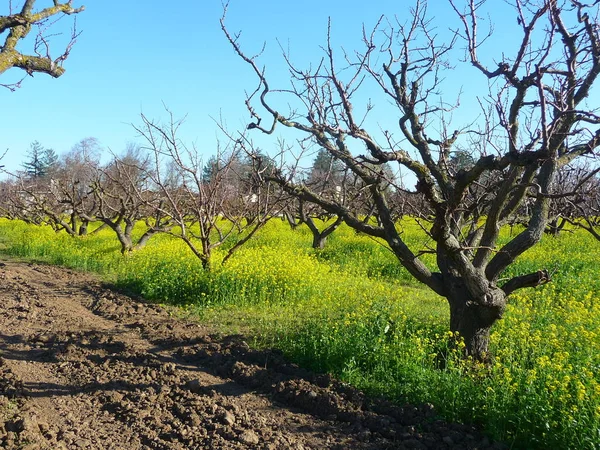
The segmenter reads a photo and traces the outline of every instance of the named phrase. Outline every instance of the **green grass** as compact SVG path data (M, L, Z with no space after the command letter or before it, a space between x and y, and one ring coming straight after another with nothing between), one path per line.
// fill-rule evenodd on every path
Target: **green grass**
M122 258L117 241L109 230L83 238L72 238L45 228L0 219L0 242L10 254L98 272L124 289L146 296L150 300L178 305L225 332L243 332L254 339L254 345L279 347L290 359L315 370L329 372L373 395L385 395L400 402L431 402L445 418L482 425L491 436L505 441L515 448L599 449L600 433L600 244L584 233L565 233L557 238L545 238L542 243L522 256L505 276L547 268L553 271L553 282L539 289L522 290L513 296L505 316L493 329L491 346L496 358L491 366L481 366L460 358L447 332L448 309L445 301L412 279L382 244L342 226L330 238L324 251L310 249L311 236L305 227L292 231L282 221L272 221L224 266L214 264L210 272L202 271L200 263L181 242L164 235L154 238L145 249ZM416 224L409 220L402 223L406 240L422 246L427 240ZM428 256L425 262L433 268L434 259ZM510 230L505 230L504 240L509 238Z

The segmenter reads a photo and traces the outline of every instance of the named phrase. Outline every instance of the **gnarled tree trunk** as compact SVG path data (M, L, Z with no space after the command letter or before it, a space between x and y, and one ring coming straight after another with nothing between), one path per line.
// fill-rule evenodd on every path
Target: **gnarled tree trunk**
M482 361L486 360L489 353L489 347L490 331L495 322L501 318L506 304L506 297L500 304L492 305L486 305L486 297L474 299L467 289L463 287L456 286L456 288L446 297L450 307L450 331L457 333L461 336L465 344L465 351L467 356L472 356L474 359Z
M307 141L325 150L329 157L341 162L353 183L363 186L353 199L371 207L369 213L348 206L344 196L331 195L298 178L299 164L289 170L284 164L272 173L261 173L266 180L278 182L288 194L338 217L355 230L385 241L404 268L418 280L449 301L451 329L465 340L467 354L484 360L489 350L490 327L503 316L508 296L517 289L539 286L551 280L546 269L500 281L517 258L540 241L550 215L550 201L565 196L554 191L554 181L557 171L579 158L596 154L600 145L597 113L585 104L600 76L600 33L595 21L600 13L600 3L542 1L528 9L515 2L520 40L514 48L501 51L490 67L478 57L484 46L478 23L486 2L468 2L464 10L450 0L462 30L454 36L465 39L468 63L478 70L491 87L483 103L477 93L468 93L483 106L470 126L450 132L458 123L439 116L448 104L441 94L444 90L440 74L448 69L455 42L435 42L425 2L417 1L409 19L396 30L380 30L380 21L370 34L363 33L364 48L351 63L344 50L343 65L352 64L352 75L339 69L328 31L322 62L302 71L285 58L292 80L286 89L271 90L264 67L241 49L239 35L229 33L222 17L221 26L233 49L254 72L260 84L245 101L253 121L246 127L270 135L278 125L300 132L299 147L305 149ZM434 244L418 245L405 239L389 198L389 187L399 183L385 174L385 166L393 162L416 177L415 191L428 206L422 211L417 210L418 223ZM363 117L356 114L356 93L369 77L381 88L379 92L397 106L398 129L370 131L362 127ZM499 231L523 211L527 211L527 226L505 242ZM431 269L419 256L436 252L439 272ZM455 157L466 149L469 157L465 163ZM597 235L589 218L584 218L590 230ZM383 45L387 58L382 62L380 52ZM383 43L377 40L378 35L387 36ZM295 107L281 109L284 102ZM353 152L362 146L365 154ZM369 220L373 213L378 223Z

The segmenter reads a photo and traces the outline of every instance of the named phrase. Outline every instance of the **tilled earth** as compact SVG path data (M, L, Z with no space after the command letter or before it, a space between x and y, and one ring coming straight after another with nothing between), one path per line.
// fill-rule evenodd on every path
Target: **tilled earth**
M258 351L250 349L241 336L218 337L197 323L173 318L165 308L135 300L106 288L93 276L46 265L5 261L0 263L0 448L11 449L403 449L503 449L502 445L492 442L471 427L439 421L430 405L397 407L380 400L368 400L359 392L324 375L316 375L288 363L275 351Z

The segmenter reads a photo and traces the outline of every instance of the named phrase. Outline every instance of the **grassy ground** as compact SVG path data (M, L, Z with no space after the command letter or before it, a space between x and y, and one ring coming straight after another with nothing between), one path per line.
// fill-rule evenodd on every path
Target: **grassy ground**
M273 221L224 266L215 264L210 272L203 272L200 264L180 242L163 235L153 239L145 249L122 258L115 238L108 231L83 238L74 238L39 227L0 220L0 243L11 254L99 272L121 287L160 302L176 304L225 331L241 331L253 337L257 346L277 346L294 360L310 368L330 372L374 395L385 395L402 402L430 402L448 419L480 424L493 436L519 448L600 449L600 244L584 233L565 233L557 238L545 238L541 244L521 257L505 276L547 268L553 271L553 282L537 290L524 290L512 296L505 318L494 327L492 336L493 364L483 367L461 359L448 345L454 338L447 333L448 312L445 301L414 281L382 244L342 226L332 237L323 251L310 249L310 235L302 228L292 232L283 222ZM428 240L411 220L401 224L406 240L421 246Z

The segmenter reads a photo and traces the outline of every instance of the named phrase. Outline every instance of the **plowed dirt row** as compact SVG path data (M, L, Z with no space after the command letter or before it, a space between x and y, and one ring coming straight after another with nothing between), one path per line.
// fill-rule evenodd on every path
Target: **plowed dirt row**
M286 362L277 351L252 351L240 336L226 337L214 335L197 323L175 319L164 308L132 299L107 289L93 276L51 266L5 260L0 265L0 449L205 449L428 449L501 448L470 427L437 420L431 407L393 406L381 401L367 401L361 393L325 376L312 374Z

